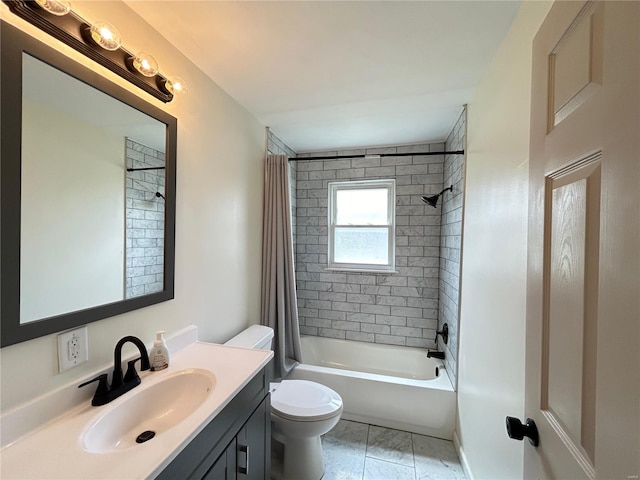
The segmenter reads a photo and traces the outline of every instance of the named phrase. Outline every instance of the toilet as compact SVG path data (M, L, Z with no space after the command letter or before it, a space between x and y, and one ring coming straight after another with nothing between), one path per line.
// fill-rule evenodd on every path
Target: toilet
M320 480L324 472L321 436L330 431L338 422L342 414L343 404L340 395L333 390L319 383L303 380L285 380L278 383L272 383L270 387L271 397L272 443L273 456L271 477L277 480ZM257 349L272 349L274 333L270 327L253 325L228 341L224 345Z

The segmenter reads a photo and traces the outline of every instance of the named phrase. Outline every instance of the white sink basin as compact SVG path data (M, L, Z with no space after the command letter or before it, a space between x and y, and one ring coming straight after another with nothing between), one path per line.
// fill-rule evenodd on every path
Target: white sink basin
M146 387L145 380L150 381L153 374L146 377L141 385L126 393L112 404L99 407L103 411L94 418L81 436L81 444L86 451L94 453L105 453L137 447L139 448L147 442L140 443L135 440L144 432L154 432L155 436L147 441L151 443L160 435L180 423L198 408L206 399L213 390L216 382L215 376L207 370L199 369L188 369L173 373L162 380Z

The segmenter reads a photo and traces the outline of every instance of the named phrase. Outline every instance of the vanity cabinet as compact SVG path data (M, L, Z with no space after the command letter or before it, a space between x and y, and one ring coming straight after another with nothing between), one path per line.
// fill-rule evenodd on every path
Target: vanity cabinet
M269 384L272 379L272 362L266 365L231 401L177 456L156 478L160 480L190 479L207 480L264 480L269 478L271 433Z

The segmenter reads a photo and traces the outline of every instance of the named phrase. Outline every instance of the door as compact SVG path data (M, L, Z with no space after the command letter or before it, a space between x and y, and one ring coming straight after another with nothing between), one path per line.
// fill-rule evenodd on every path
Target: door
M525 477L563 479L603 478L637 479L640 472L640 84L640 2L555 2L533 43L527 317L526 392L526 415L536 422L540 446L525 445Z

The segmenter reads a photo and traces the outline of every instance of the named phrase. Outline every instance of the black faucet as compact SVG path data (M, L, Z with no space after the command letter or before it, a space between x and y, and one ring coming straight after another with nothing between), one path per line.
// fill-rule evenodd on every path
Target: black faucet
M92 400L92 406L98 406L103 405L108 403L134 388L141 383L140 379L135 368L135 364L139 359L141 362L141 371L150 370L150 364L148 354L145 345L139 338L132 336L126 336L119 340L114 351L114 367L111 384L108 383L106 373L102 374L95 378L81 384L78 388L83 387L95 381L99 381L97 389ZM122 350L123 344L130 342L137 346L141 356L128 362L128 368L123 378L121 362Z
M445 359L445 354L444 352L438 351L428 350L427 355L428 359L429 358Z
M448 324L444 323L441 331L436 331L436 337L435 341L437 342L438 336L442 336L442 339L445 344L449 343L448 342L449 333Z

